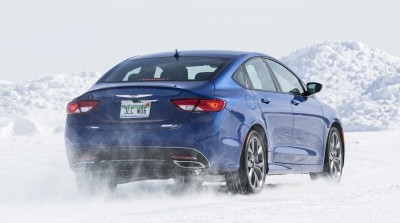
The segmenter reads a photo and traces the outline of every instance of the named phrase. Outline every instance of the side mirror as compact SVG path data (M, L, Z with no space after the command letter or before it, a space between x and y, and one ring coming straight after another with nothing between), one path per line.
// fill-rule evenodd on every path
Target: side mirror
M307 84L307 91L309 95L310 95L320 92L322 88L322 84L315 82L310 82L308 83Z

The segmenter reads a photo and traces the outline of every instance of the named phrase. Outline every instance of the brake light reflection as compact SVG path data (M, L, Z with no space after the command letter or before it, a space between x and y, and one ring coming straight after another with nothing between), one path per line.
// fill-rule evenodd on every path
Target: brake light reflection
M77 114L89 112L91 110L100 102L98 101L78 101L76 102L71 102L67 104L67 108L66 110L67 114Z
M221 99L174 99L170 101L176 106L182 110L186 111L209 112L214 112L221 111L225 106L225 101Z

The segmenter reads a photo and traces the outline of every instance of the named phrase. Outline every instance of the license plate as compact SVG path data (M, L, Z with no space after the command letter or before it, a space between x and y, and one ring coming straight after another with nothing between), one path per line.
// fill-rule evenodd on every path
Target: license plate
M150 113L151 105L151 101L141 101L137 102L129 101L121 101L120 118L145 118L149 117Z

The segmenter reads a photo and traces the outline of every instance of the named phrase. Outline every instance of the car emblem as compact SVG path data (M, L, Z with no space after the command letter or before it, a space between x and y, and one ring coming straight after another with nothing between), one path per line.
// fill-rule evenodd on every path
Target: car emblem
M140 98L152 96L154 94L138 94L136 95L116 95L117 97L128 98Z

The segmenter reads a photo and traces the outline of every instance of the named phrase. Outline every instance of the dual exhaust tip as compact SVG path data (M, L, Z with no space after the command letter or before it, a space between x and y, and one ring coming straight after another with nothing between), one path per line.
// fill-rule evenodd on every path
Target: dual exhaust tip
M175 165L176 165L182 168L191 169L205 169L206 167L205 165L200 162L198 162L196 157L194 156L175 155L171 156L171 157Z

